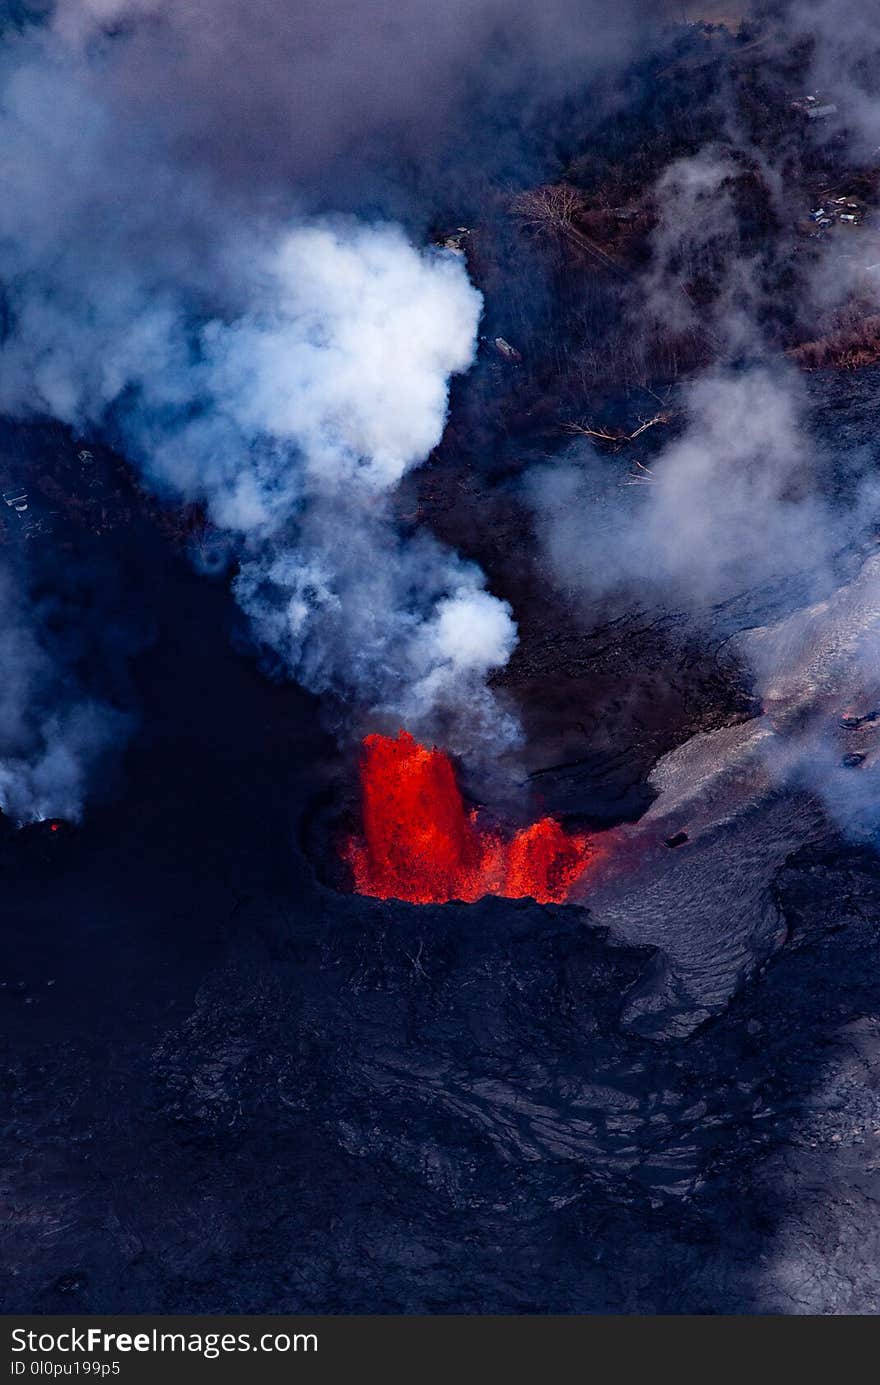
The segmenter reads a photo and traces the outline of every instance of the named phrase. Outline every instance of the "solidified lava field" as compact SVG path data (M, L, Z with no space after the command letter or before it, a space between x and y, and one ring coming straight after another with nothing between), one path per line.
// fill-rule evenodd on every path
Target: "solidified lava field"
M863 55L877 34L842 0L718 13L656 16L635 0L613 22L588 4L589 42L562 0L545 23L518 1L513 29L437 25L423 69L425 6L408 0L399 25L348 31L335 0L304 30L277 5L218 0L218 44L202 51L188 4L104 13L70 3L3 7L4 147L18 176L0 237L4 308L0 370L0 983L5 1312L874 1314L880 1307L880 596L876 262L880 180L870 114L880 107ZM65 167L63 216L38 190Z

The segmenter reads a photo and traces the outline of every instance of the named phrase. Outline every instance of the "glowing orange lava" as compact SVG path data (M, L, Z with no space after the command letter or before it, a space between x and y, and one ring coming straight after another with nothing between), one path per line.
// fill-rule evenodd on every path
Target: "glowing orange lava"
M418 903L471 902L490 894L511 898L532 897L542 903L563 902L593 856L587 836L567 833L553 818L545 817L507 839L478 826L476 812L467 813L447 754L421 745L403 729L396 738L370 734L364 741L361 768L364 836L348 841L344 854L352 867L358 893Z

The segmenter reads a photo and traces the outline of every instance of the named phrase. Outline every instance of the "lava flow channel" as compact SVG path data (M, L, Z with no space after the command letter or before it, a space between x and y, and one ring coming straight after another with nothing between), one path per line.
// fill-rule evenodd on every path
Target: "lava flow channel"
M587 835L569 834L550 816L520 830L509 840L478 825L476 811L467 812L448 755L437 749L427 749L402 729L396 738L372 734L364 739L361 766L363 835L347 841L344 853L352 868L357 893L427 904L455 900L472 902L490 894L511 898L530 897L542 903L563 902L594 856Z

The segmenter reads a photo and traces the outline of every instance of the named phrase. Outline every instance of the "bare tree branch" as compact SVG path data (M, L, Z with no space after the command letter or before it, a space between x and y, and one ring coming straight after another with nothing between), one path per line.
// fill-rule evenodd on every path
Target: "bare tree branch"
M673 415L669 412L659 412L649 419L641 419L637 428L629 433L619 429L594 428L587 421L575 421L564 424L562 428L565 432L579 436L587 436L609 444L615 452L635 440L650 428L667 424Z
M576 215L583 208L583 200L575 188L565 183L545 185L521 192L512 199L511 209L524 225L537 232L564 231L570 228Z

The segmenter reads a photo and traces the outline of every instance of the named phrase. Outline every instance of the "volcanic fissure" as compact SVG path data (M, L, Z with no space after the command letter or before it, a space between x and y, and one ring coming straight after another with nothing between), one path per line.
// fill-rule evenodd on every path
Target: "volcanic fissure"
M542 903L562 903L596 858L595 848L586 834L567 833L553 817L544 817L510 835L481 824L479 811L466 809L450 758L441 750L420 744L402 728L396 738L376 734L365 737L361 761L363 832L345 842L344 853L352 868L356 892L385 899L392 898L424 905L458 900L470 903L489 895L513 898L531 897Z

